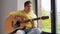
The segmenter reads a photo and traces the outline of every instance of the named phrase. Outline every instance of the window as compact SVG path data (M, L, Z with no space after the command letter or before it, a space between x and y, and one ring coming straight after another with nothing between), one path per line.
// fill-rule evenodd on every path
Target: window
M37 3L38 8L38 12L36 13L38 13L38 17L45 16L49 16L49 19L43 20L38 21L38 23L41 23L37 25L39 25L40 28L41 26L41 30L47 32L51 33L51 0L38 0Z
M56 12L56 28L57 34L60 34L60 0L56 0L56 9L57 7Z
M42 0L42 4L41 2L42 8L42 16L49 16L49 19L43 20L42 21L42 30L47 32L51 32L51 0Z

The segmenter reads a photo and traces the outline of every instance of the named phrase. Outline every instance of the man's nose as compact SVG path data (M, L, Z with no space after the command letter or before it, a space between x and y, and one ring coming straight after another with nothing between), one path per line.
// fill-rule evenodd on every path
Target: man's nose
M31 7L27 8L30 9L31 9Z

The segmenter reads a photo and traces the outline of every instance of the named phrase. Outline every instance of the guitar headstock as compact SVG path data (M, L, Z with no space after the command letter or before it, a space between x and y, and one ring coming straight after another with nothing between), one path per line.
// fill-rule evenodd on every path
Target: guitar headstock
M42 20L49 19L49 16L42 16L41 18Z

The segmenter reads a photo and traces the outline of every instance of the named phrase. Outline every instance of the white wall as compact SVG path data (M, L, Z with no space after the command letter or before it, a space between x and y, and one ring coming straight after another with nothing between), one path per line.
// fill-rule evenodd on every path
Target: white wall
M21 10L24 9L24 2L28 0L18 0L17 3L17 10Z
M1 29L1 0L0 1L0 31ZM1 30L0 32L1 34Z
M1 17L0 26L1 26L0 29L1 27L0 32L1 30L0 34L5 34L5 29L4 24L5 26L5 20L8 14L8 12L17 10L17 0L1 0L1 7L0 5L1 9L0 11L2 11L0 13Z

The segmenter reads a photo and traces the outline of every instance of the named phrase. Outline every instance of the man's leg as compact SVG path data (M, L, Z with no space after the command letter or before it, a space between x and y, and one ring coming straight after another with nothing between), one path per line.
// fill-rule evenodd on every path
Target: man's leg
M19 30L15 33L18 34L25 34L24 30Z
M26 34L40 34L42 32L39 28L35 28L33 29Z

